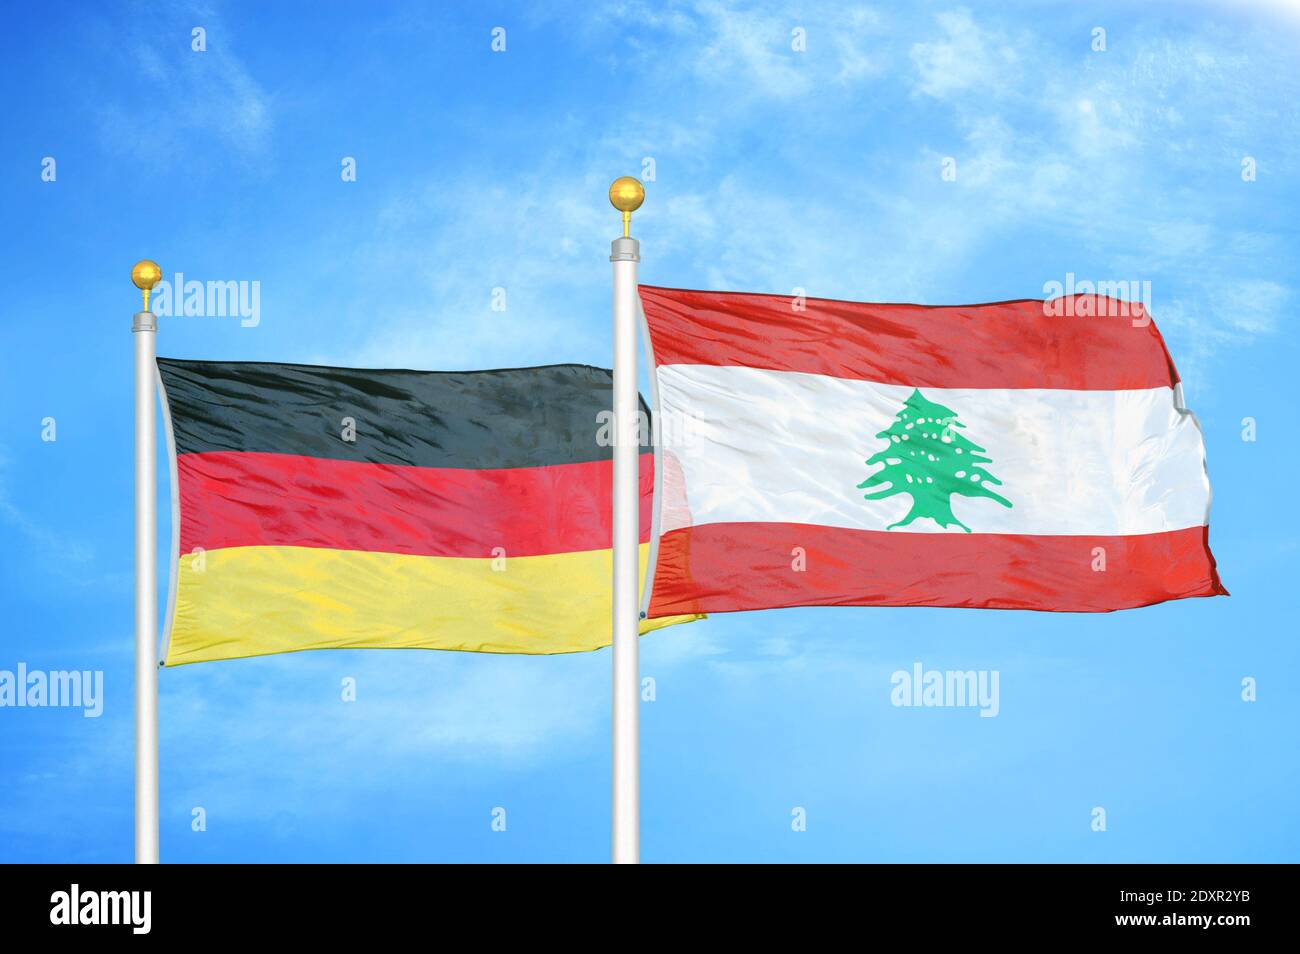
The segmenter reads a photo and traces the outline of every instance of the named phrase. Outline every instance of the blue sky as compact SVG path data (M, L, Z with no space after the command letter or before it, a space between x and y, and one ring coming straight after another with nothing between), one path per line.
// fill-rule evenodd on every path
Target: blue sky
M68 709L0 709L0 861L124 861L132 855L132 568L131 263L145 255L190 278L261 282L260 319L164 318L158 340L161 355L449 369L610 360L608 243L619 227L604 192L613 177L655 167L637 223L647 283L933 304L1034 297L1066 278L1151 281L1151 305L1205 433L1215 496L1210 539L1231 596L1100 616L913 609L807 609L721 616L643 638L642 672L657 679L657 700L642 706L644 861L1300 861L1294 490L1298 456L1287 395L1296 364L1300 16L1294 4L806 3L283 4L56 4L7 11L2 50L3 374L0 378L0 668L104 670L105 713L95 720ZM184 667L160 673L162 859L166 861L604 861L608 856L608 653L546 658L379 651L314 653ZM914 665L1000 672L1000 714L891 706L891 673ZM340 701L342 678L357 679L357 702ZM342 158L356 158L357 182L341 181ZM1241 700L1244 677L1257 679L1258 701ZM206 809L207 831L191 831L193 807ZM489 308L495 287L507 289L507 311ZM207 51L191 50L192 28L205 28ZM507 809L507 831L491 831L495 807ZM57 420L57 441L40 439L45 417ZM506 51L491 51L493 27L505 28ZM807 831L792 831L793 808L806 809ZM1093 808L1106 809L1107 831L1092 831Z

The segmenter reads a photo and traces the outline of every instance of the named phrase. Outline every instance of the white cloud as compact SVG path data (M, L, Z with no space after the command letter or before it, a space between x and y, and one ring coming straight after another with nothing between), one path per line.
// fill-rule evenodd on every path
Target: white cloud
M585 20L584 32L594 45L608 44L610 35L617 35L620 46L610 62L619 64L626 59L625 43L637 65L649 71L657 81L678 85L684 72L703 82L705 88L723 88L734 106L766 100L788 101L814 93L827 82L847 87L880 75L885 66L877 52L883 20L873 8L830 2L809 2L794 8L779 2L753 2L742 5L714 0L668 3L635 1L594 8ZM802 30L803 49L794 49L795 30Z
M942 38L916 43L911 47L911 58L917 72L916 91L940 100L958 91L974 91L982 94L997 93L1007 87L1016 86L1018 57L1012 44L1000 33L981 28L967 9L959 9L939 14L936 20L943 33Z
M130 583L126 573L103 569L109 563L98 557L96 549L82 538L51 526L46 516L33 508L50 505L50 501L41 496L30 509L23 501L14 499L8 488L8 472L11 466L5 449L0 446L0 527L8 527L14 532L9 545L17 565L42 580L56 579L60 585L119 592Z
M605 299L591 277L607 253L617 220L604 195L607 185L593 176L555 171L548 170L506 184L472 175L457 183L440 182L406 196L394 196L380 211L370 236L353 253L369 286L357 290L369 323L358 326L358 340L332 345L310 360L354 365L454 369L519 366L557 361L557 352L582 362L584 354L575 354L571 343L589 338L592 302ZM503 289L505 310L492 310L494 289Z
M141 23L115 24L101 51L104 58L114 62L122 75L141 78L130 98L96 99L99 132L107 147L157 165L187 164L192 168L211 165L213 146L220 146L220 155L246 162L262 157L269 147L274 124L271 98L235 52L237 40L213 9L198 5L169 7ZM159 44L159 34L187 38L196 25L207 30L207 51L192 51L189 42Z
M996 17L958 9L914 21L819 5L795 13L771 3L745 8L694 2L655 10L633 4L610 8L584 27L587 43L604 48L630 18L642 26L631 38L657 54L626 90L639 109L628 130L566 118L565 138L582 145L554 148L528 172L506 183L468 171L458 180L412 194L408 183L393 194L364 252L397 295L376 292L369 300L388 300L371 337L331 359L441 367L502 366L571 358L607 363L590 321L608 307L602 260L615 223L602 195L612 170L636 169L644 155L657 158L659 177L637 222L650 237L643 274L647 281L785 293L798 286L816 296L937 303L964 267L1025 234L1051 230L1067 259L1109 260L1117 273L1086 276L1156 281L1158 321L1164 305L1198 296L1205 286L1272 280L1244 255L1224 259L1225 242L1274 248L1268 237L1228 236L1176 191L1143 188L1152 178L1169 183L1167 163L1186 163L1189 181L1219 160L1200 147L1205 132L1187 120L1203 104L1222 107L1220 84L1247 94L1263 81L1221 39L1187 31L1175 40L1125 39L1139 54L1090 54L1084 33L1075 57L1062 56L1036 36L1004 28ZM859 156L818 146L822 135L841 145L854 130L870 148L880 117L857 108L872 98L871 83L926 96L951 123L953 137L941 140L942 122L929 122L916 147L896 139L885 156ZM1265 334L1274 325L1277 297L1258 292L1249 317L1222 324L1223 334ZM796 24L809 30L807 61L789 52L789 30ZM492 287L506 287L510 309L502 315L487 308ZM940 162L950 154L957 161L957 181L939 183ZM653 91L671 76L679 95L664 99ZM1053 273L1013 293L1036 295Z
M6 455L0 450L0 520L17 531L35 553L48 560L52 567L61 567L64 573L77 575L87 567L93 558L93 549L83 542L70 538L41 524L12 500L6 487L5 475L8 465Z

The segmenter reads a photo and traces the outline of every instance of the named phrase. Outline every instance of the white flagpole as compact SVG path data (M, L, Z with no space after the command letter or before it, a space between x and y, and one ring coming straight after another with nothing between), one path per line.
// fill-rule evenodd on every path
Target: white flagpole
M613 241L610 259L613 267L613 397L614 431L613 475L612 754L612 861L616 864L639 864L639 675L638 652L639 613L638 570L639 405L637 379L637 269L640 258L638 241L630 237L630 214L641 206L645 194L640 181L624 176L610 185L610 202L622 213L623 236Z
M134 315L132 327L134 341L135 441L135 860L137 864L157 864L159 860L157 685L157 594L156 571L157 522L156 473L156 317L149 309L150 292L162 276L158 264L144 259L132 268L132 281L143 292L143 310Z

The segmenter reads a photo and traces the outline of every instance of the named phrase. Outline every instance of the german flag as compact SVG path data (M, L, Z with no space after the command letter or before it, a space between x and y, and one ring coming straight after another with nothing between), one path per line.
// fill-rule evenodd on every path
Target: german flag
M173 560L165 665L326 648L414 648L536 654L594 650L610 643L612 446L600 437L611 406L612 374L607 370L577 364L474 372L367 370L284 364L159 360L158 364L172 460ZM646 565L653 498L653 453L641 454L641 563ZM696 616L643 621L643 632Z

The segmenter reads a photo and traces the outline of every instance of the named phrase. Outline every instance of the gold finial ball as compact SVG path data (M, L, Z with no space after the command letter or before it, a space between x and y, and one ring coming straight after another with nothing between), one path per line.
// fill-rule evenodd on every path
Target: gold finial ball
M134 265L131 272L132 281L135 286L143 291L149 291L162 279L162 273L158 264L150 260L141 260Z
M643 184L634 177L626 176L617 179L613 182L609 190L609 198L611 203L618 211L628 214L637 210L643 203L645 194Z

